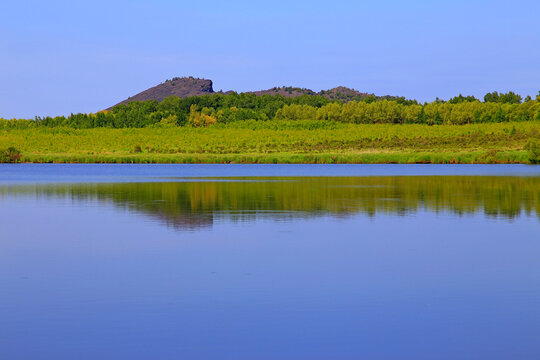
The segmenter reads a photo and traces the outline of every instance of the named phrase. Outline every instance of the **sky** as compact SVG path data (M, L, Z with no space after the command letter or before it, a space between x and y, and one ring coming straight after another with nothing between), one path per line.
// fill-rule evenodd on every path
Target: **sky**
M98 111L174 76L192 76L214 80L214 90L250 91L280 86L297 86L317 90L345 86L379 95L391 94L430 102L437 97L447 99L460 93L480 97L491 91L514 91L522 95L536 95L540 89L540 1L460 0L439 2L434 0L382 1L236 1L109 0L79 1L8 0L0 2L0 118L28 118Z

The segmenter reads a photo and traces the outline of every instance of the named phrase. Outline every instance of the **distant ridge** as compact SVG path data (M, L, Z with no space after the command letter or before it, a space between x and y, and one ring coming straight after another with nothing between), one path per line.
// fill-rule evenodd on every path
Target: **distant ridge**
M275 87L267 90L253 91L248 93L253 93L258 96L263 95L276 95L278 94L287 97L295 97L305 95L318 95L323 96L331 100L339 100L348 101L367 97L374 94L365 93L346 87L340 86L335 88L327 90L321 90L320 92L316 92L310 89L294 87Z
M217 93L226 94L234 93L233 91L221 92L223 91L215 92L213 89L213 84L211 80L191 77L175 77L149 89L143 91L133 96L128 98L113 106L111 108L117 105L124 104L134 101L140 101L155 100L159 102L170 96L175 96L183 98L194 96L208 95ZM369 93L362 92L346 87L340 86L335 88L318 92L309 89L296 87L275 87L271 89L247 92L257 96L268 95L281 95L287 97L295 97L305 95L318 95L323 96L331 100L336 100L349 101L362 99L374 95ZM386 95L385 98L391 98Z

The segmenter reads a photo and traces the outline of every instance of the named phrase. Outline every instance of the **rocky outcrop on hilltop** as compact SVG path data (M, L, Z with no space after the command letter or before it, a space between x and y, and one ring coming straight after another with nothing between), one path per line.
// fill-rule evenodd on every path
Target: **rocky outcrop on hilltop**
M255 91L249 92L258 96L263 95L281 95L287 97L295 97L305 95L318 95L323 96L331 100L341 100L345 101L358 100L370 96L371 94L361 92L347 87L340 86L335 88L327 90L321 90L320 92L316 92L310 89L295 87L276 87L266 90Z
M184 98L192 96L205 95L214 93L212 80L190 77L175 77L158 85L148 89L128 98L117 104L117 105L135 101L157 100L159 102L163 101L166 97L173 96Z

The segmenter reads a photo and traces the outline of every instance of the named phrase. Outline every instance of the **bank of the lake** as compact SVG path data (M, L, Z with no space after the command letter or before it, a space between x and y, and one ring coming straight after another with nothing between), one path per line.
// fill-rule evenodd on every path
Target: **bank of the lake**
M115 129L107 128L82 129L37 127L24 129L0 129L0 149L15 148L21 156L3 161L11 161L35 163L297 163L518 163L526 164L537 161L538 151L531 146L538 143L540 136L538 121L436 126L421 125L365 124L337 124L294 121L265 123L245 121L231 125L202 128L184 127L159 127Z

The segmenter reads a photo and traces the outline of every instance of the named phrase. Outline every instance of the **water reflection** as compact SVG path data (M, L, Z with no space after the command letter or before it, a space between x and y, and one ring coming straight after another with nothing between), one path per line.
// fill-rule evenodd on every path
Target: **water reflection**
M356 214L364 214L371 217L381 214L393 214L405 216L421 211L450 213L459 216L480 212L493 219L512 219L518 216L540 216L540 177L438 176L387 176L382 177L320 177L268 178L222 178L184 179L180 181L156 183L106 183L4 186L0 188L0 196L31 196L50 198L69 198L78 202L97 201L149 216L178 229L195 229L211 226L216 219L224 219L232 221L250 221L260 217L268 217L282 220L323 216L345 217Z

